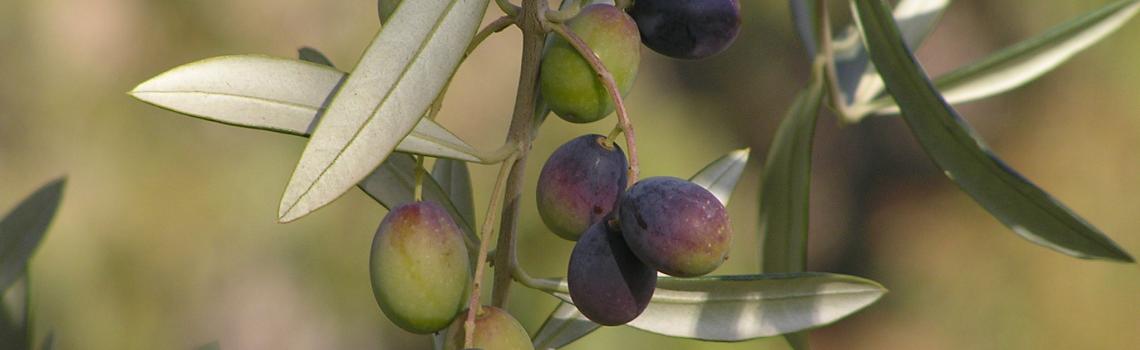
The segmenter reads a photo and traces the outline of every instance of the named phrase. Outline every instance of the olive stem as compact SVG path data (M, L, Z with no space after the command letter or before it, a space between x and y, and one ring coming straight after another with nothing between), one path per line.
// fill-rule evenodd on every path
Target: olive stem
M518 156L512 159L514 164L507 178L501 217L499 234L494 262L494 283L492 289L492 305L505 309L512 280L508 253L515 248L520 201L525 181L525 163L533 139L538 87L538 74L546 35L541 17L547 6L546 0L522 0L521 12L515 18L515 22L522 32L522 54L518 84L512 120L508 131L507 142L518 145Z
M569 8L560 10L547 10L544 15L545 19L550 23L562 23L567 21L576 16L581 11L580 7L574 6Z
M496 5L507 15L512 17L517 16L520 10L520 7L513 4L508 0L495 0Z
M590 65L602 83L614 103L619 120L619 124L625 135L629 158L628 179L628 185L632 186L638 179L639 173L639 162L633 125L629 118L623 99L611 72L605 67L600 58L582 39L564 24L551 25L553 31L567 40Z
M481 231L480 244L475 272L473 278L471 293L468 304L468 310L465 322L465 348L472 348L476 314L479 306L482 276L485 270L485 262L488 254L490 238L492 234L496 209L501 205L501 199L500 194L503 190L507 176L514 165L514 154L501 164L497 179L491 194L491 198Z
M512 257L511 266L511 270L515 280L524 286L533 289L551 293L570 293L567 285L565 279L556 282L550 279L540 279L531 277L522 267L518 262L515 254L511 253Z
M838 75L834 58L834 51L828 7L825 1L819 1L816 5L816 22L818 26L816 33L816 40L819 44L819 51L817 55L822 57L824 64L823 70L825 77L826 85L828 88L829 104L834 111L842 117L838 119L841 125L850 124L851 120L848 116L850 113L842 91L839 85Z
M414 180L414 201L418 202L422 201L423 175L424 177L425 170L423 165L425 156L421 155L415 155L416 163L415 175Z
M615 0L615 6L623 10L625 10L632 6L633 1L631 0Z

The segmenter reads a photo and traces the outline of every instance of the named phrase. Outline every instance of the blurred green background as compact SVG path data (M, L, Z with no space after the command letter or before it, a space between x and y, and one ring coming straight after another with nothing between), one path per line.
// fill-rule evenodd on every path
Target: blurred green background
M66 173L70 179L61 210L32 264L32 290L37 334L54 331L58 349L187 349L218 339L223 349L427 349L429 339L403 332L384 319L372 298L367 271L369 245L384 209L356 190L319 212L289 225L275 224L277 202L305 143L303 138L221 125L177 115L133 100L124 93L136 84L174 66L213 56L251 52L292 58L302 44L320 48L341 68L349 69L378 28L374 1L226 0L3 0L0 11L0 207L8 208L47 180ZM811 334L818 349L1122 349L1140 347L1140 270L1134 265L1077 260L1026 242L999 224L940 174L922 153L899 118L885 117L842 128L827 114L819 125L813 178L810 269L854 274L880 281L892 291L868 310ZM1140 249L1140 52L1140 22L1131 24L1043 79L1003 96L959 108L1001 157L1100 228L1135 256ZM755 273L758 169L773 131L796 90L805 83L807 65L791 30L785 1L744 1L745 29L733 48L714 58L693 62L669 60L643 48L642 70L628 103L637 126L644 175L688 176L732 148L752 147L754 156L730 208L736 234L731 259L717 274ZM930 72L942 73L1109 1L956 1L919 56ZM493 37L461 67L439 120L474 145L491 150L503 141L517 81L519 34L511 28ZM571 245L544 229L534 208L533 185L543 159L558 145L581 133L609 131L614 118L597 124L575 126L552 117L542 129L528 165L528 193L524 194L520 258L534 276L563 276ZM600 330L571 349L781 349L782 341L769 339L734 344L685 341L619 327ZM532 333L557 302L551 297L515 285L510 309ZM474 166L477 213L482 217L496 168Z

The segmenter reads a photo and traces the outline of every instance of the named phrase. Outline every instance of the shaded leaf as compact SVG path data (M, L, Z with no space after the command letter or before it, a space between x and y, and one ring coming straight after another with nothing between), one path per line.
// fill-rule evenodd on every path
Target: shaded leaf
M845 37L836 41L845 47L836 49L837 67L840 83L846 101L851 105L869 101L882 91L883 85L873 65L869 64L867 53L861 39L861 35L857 28L850 26ZM950 3L950 0L901 0L894 9L893 16L898 24L908 47L917 49L933 30Z
M489 0L454 0L450 1L419 1L402 3L374 40L332 101L301 156L282 198L278 213L280 222L293 221L333 201L363 179L396 149L397 144L409 134L456 70L485 12Z
M4 291L24 275L29 261L45 234L58 208L67 178L59 178L44 185L20 203L5 216L0 222L0 292Z
M725 155L709 164L692 177L690 181L707 189L719 199L723 205L727 206L733 192L744 170L750 155L750 149L745 148L733 151Z
M299 59L305 61L317 64L326 66L331 68L335 68L334 64L322 53L314 48L308 47L303 47L298 50L298 55Z
M366 193L386 208L390 209L398 205L414 201L415 170L418 166L414 157L409 154L396 152L390 156L358 185ZM478 247L478 239L473 228L473 221L462 215L442 186L429 176L424 176L422 182L422 199L436 202L443 206L455 220L457 225L465 232L465 240L469 247Z
M977 100L1005 92L1021 86L1051 71L1078 53L1109 36L1134 17L1140 8L1140 1L1129 0L1116 2L1057 26L1040 35L1006 48L979 61L957 69L935 80L935 86L949 104L955 104ZM890 96L884 96L859 108L859 114L872 113L898 113L898 106Z
M390 17L396 10L396 9L403 0L378 0L377 6L379 18L381 23L387 23Z
M808 229L808 196L810 189L812 142L822 96L822 79L813 79L812 83L799 94L778 128L772 142L761 177L759 232L761 236L761 268L763 272L803 272L806 262L806 248Z
M437 159L430 174L439 185L442 191L451 201L459 215L466 221L473 223L475 222L475 209L474 205L472 185L467 163L462 161L447 159Z
M574 305L567 302L560 302L532 338L535 349L559 349L591 333L602 326L591 321L583 315Z
M823 273L791 273L737 276L715 276L695 278L660 278L652 300L643 314L627 325L654 333L671 336L713 341L740 341L797 332L830 324L864 308L880 298L887 290L876 282L858 277ZM568 294L556 291L551 293L566 302L572 302ZM548 279L544 282L566 286L563 279Z
M993 156L974 132L937 91L903 42L886 4L880 1L853 1L852 5L862 30L873 61L880 70L888 91L899 100L903 118L926 152L951 180L996 218L1015 232L1030 241L1075 257L1104 259L1131 262L1133 258L1101 232Z
M41 345L41 350L50 350L54 349L54 331L49 331L47 337L46 335Z
M133 97L161 108L195 117L226 124L303 136L307 136L311 133L331 96L338 91L347 75L328 66L296 60L256 55L240 55L211 58L174 68L138 85L130 93ZM397 147L398 151L474 161L478 161L476 150L435 122L424 119L419 122L413 130Z
M818 26L813 16L815 12L815 0L789 0L789 7L798 39L803 44L807 57L809 61L814 58L818 49L816 30Z

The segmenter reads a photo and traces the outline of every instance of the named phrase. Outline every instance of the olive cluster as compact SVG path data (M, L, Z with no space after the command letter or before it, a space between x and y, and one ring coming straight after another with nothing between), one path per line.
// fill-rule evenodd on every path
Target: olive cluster
M604 325L620 325L633 320L647 307L656 285L657 271L677 277L694 277L709 273L727 259L731 237L731 227L725 208L715 196L699 185L673 177L653 177L640 180L627 189L626 160L621 148L599 135L583 135L559 147L545 163L540 174L537 191L538 210L548 228L563 238L577 241L570 258L567 278L570 295L577 308L591 320Z
M582 8L578 15L566 22L567 27L581 38L610 72L619 91L624 97L630 90L637 74L640 58L639 42L661 54L678 59L698 59L708 57L724 51L738 35L741 22L739 0L637 0L626 12L609 4L593 4ZM552 111L566 121L577 123L593 122L610 114L615 108L606 90L589 65L569 42L560 37L555 39L544 55L540 73L540 85L545 99Z

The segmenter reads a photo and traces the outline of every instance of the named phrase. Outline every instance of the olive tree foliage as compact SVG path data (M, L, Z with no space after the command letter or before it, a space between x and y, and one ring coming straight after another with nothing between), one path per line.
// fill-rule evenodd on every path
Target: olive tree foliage
M733 41L737 27L703 28L710 41L676 44L666 40L671 28L649 26L646 16L683 17L685 9L659 1L645 0L592 5L595 1L567 0L557 9L540 0L495 1L503 16L480 30L479 26L491 0L378 1L382 27L350 72L337 68L316 49L302 48L297 59L250 55L215 57L179 66L139 84L129 94L146 103L203 120L309 138L280 200L278 221L291 222L317 210L357 187L390 210L425 200L439 205L433 215L453 224L472 265L471 278L448 331L434 327L437 348L500 346L479 337L480 327L522 328L491 324L491 315L500 320L512 282L547 293L560 301L535 334L524 335L535 348L551 349L563 347L602 327L575 307L574 279L531 277L515 256L519 198L523 193L524 161L544 159L528 153L536 131L552 113L574 123L600 118L575 118L559 107L565 94L579 94L600 104L590 111L618 114L613 133L597 141L606 150L623 140L627 170L620 188L639 183L635 123L622 101L627 75L636 74L636 58L622 57L617 37L635 35L656 51L686 60L714 54ZM928 156L958 187L1013 232L1028 241L1077 258L1133 263L1133 258L1105 234L996 158L953 106L999 94L1032 81L1119 29L1140 10L1140 0L1118 1L1076 17L1044 32L935 79L927 76L913 55L952 1L946 0L900 0L893 8L884 0L849 0L855 26L833 30L827 6L820 0L789 0L791 14L812 66L809 79L789 106L762 162L761 191L746 198L760 202L760 221L752 233L759 236L761 262L751 275L656 276L645 304L635 305L627 326L663 335L705 341L738 341L783 335L796 349L808 348L804 332L836 322L877 302L888 290L867 278L806 271L812 141L822 105L850 125L872 117L901 116ZM506 141L496 150L473 147L435 120L454 72L485 38L512 26L523 32L519 86ZM728 204L751 156L747 148L716 158L686 182L700 186L720 209ZM624 236L606 249L632 248L632 259L668 273L641 245L628 239L637 215L605 215L615 207L605 207L589 223L609 226L597 229ZM487 215L478 223L472 200L468 163L500 166ZM750 2L730 0L690 1L731 15ZM557 92L545 79L580 80L583 85ZM9 263L5 254L1 288L22 265ZM481 275L493 274L490 298L480 295ZM436 158L433 170L423 169L424 158ZM692 29L695 24L683 21L674 25ZM604 32L621 21L623 29Z

